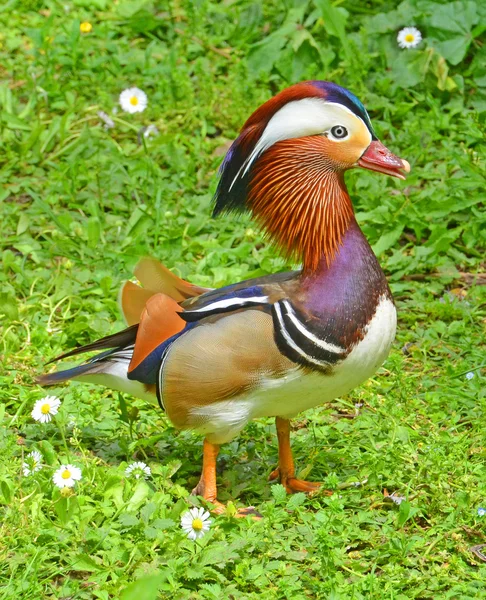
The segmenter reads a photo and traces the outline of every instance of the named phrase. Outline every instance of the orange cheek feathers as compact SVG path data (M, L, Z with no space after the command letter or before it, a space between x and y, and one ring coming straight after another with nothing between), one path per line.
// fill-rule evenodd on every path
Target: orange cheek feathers
M348 169L354 166L369 145L369 136L360 133L354 135L348 140L337 142L329 139L323 136L320 146L323 157L335 164L338 169Z
M345 168L327 157L327 146L330 142L322 136L312 136L305 138L287 140L277 143L257 161L250 186L249 203L252 212L266 230L272 240L289 256L294 255L303 261L304 269L314 270L324 256L329 263L339 247L343 235L353 214L352 206L344 185L340 171Z

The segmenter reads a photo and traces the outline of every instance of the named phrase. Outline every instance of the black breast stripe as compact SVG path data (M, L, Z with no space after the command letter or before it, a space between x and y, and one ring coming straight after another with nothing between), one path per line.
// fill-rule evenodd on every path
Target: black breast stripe
M275 303L272 308L272 314L274 326L276 343L283 354L295 362L311 368L327 371L346 356L347 352L345 348L329 342L321 338L305 324L288 300L282 300Z

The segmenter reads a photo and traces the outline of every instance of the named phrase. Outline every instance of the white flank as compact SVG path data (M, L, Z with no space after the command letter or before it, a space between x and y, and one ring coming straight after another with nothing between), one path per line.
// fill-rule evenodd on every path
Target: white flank
M103 373L86 374L73 379L81 381L105 386L113 390L130 394L134 396L158 405L156 395L147 391L144 384L140 382L129 380L127 376L129 362L125 361L121 362L103 363L105 370Z
M277 379L270 379L263 375L258 390L241 397L195 408L191 414L196 430L208 436L211 442L219 444L227 442L234 438L251 418L278 416L290 418L307 409L321 405L346 394L372 376L387 357L396 332L396 310L394 305L387 297L382 297L374 315L367 327L364 338L356 345L346 358L334 367L330 375L315 373L306 374L300 369L294 368L284 377ZM196 426L204 421L202 429Z

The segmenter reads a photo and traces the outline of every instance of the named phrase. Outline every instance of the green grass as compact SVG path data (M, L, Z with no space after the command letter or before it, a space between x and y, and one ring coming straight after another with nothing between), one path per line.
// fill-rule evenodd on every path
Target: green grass
M0 273L1 363L0 598L107 599L113 598L236 599L485 598L486 566L469 548L486 540L478 507L486 505L485 308L484 265L486 221L483 190L486 81L483 3L471 1L438 4L417 0L401 3L344 1L337 8L326 0L295 2L172 2L85 0L11 0L0 6L0 179L2 265ZM406 183L362 171L346 176L359 219L390 279L399 310L399 331L391 356L375 378L348 396L296 419L293 443L299 471L337 491L330 497L285 496L281 487L265 482L278 457L272 420L254 422L221 451L220 497L240 505L257 505L263 520L216 518L209 534L196 544L184 538L178 520L194 499L188 497L199 476L201 441L189 432L176 432L160 411L130 397L76 383L53 390L64 402L54 423L42 426L29 417L33 404L46 393L32 382L55 354L122 328L116 293L140 256L154 255L180 275L202 285L216 286L287 268L247 217L209 218L222 152L251 111L280 88L306 78L331 79L352 89L366 105L381 141L413 165ZM51 482L53 471L66 459L83 468L83 479L69 498L62 498ZM113 114L120 91L134 84L147 91L150 105L142 115ZM400 51L395 43L397 30L414 23L425 38L418 50ZM22 458L33 449L41 450L46 466L34 476L22 477ZM145 483L124 477L124 468L135 459L148 462L154 475ZM137 132L152 122L160 133L138 144ZM105 130L97 113L101 109L115 119L115 129ZM93 24L93 32L80 36L78 24L86 19ZM399 506L385 498L384 490L407 498ZM361 488L345 484L368 480Z

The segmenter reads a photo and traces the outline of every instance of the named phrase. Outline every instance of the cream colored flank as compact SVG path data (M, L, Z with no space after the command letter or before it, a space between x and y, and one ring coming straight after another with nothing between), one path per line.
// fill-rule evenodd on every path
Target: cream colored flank
M247 422L254 418L276 416L290 418L310 408L322 405L337 397L345 395L373 375L387 357L396 332L396 310L394 304L387 298L383 296L378 305L375 314L367 326L364 338L356 345L345 359L334 367L329 375L313 372L306 372L283 357L283 363L289 367L275 376L276 369L261 370L259 374L251 369L258 381L253 380L252 390L223 400L208 402L198 402L196 390L192 389L190 406L186 406L183 421L174 425L184 428L191 428L201 434L207 435L210 442L220 444L229 441L238 435ZM79 380L105 385L113 389L131 394L157 404L154 394L147 391L143 384L127 379L127 363L114 363L107 373L82 376ZM189 383L179 379L180 373L176 373L173 388L183 388ZM202 376L202 364L196 364L198 382ZM190 365L186 369L186 380L191 380ZM174 351L183 341L183 336L174 345ZM257 312L258 317L263 320L268 316ZM248 310L238 318L249 317ZM265 329L260 323L255 331ZM212 370L206 359L206 370ZM217 344L212 349L212 353L216 353ZM250 337L257 343L256 336ZM198 333L198 328L191 333Z
M277 379L262 379L258 390L245 396L194 408L191 412L192 422L200 424L204 420L204 425L194 428L200 433L208 436L209 442L221 444L229 441L237 435L250 419L254 418L276 416L290 418L310 408L324 404L335 398L346 394L372 376L385 360L388 354L396 332L396 310L394 305L388 298L382 297L374 316L367 327L365 336L354 348L346 358L333 369L332 374L326 375L314 372L309 374L295 367L284 376Z

